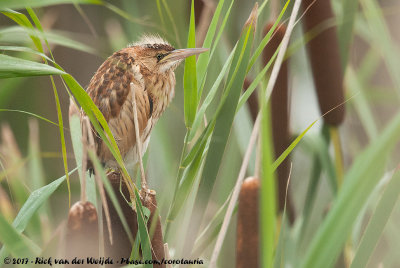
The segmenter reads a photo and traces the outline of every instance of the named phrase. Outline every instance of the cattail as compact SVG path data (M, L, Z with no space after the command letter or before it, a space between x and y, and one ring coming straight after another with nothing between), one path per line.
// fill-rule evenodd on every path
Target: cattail
M96 208L92 203L79 201L72 206L69 211L66 236L66 246L65 250L67 259L70 260L70 264L66 267L91 267L92 265L87 263L87 258L91 258L98 259L99 255L99 239L98 218ZM72 264L71 261L75 258L85 260L80 264Z
M290 144L289 117L289 99L288 76L288 61L283 61L273 90L271 96L271 114L272 134L275 153L276 158L280 156L287 148ZM287 157L280 165L277 169L278 187L278 198L279 210L283 212L286 199L286 209L290 222L293 222L294 218L294 211L289 196L286 197L286 190L289 173L289 158ZM266 46L263 52L263 56L264 64L267 64L278 48L282 40L286 30L285 26L279 23L271 39ZM264 29L264 36L268 33L274 24L269 22Z
M251 117L252 117L253 122L255 122L259 111L259 106L257 93L255 90L249 97L247 101L247 103ZM252 82L250 78L246 77L244 81L243 88L245 92L248 89Z
M145 198L142 201L143 206L150 210L150 217L147 225L151 240L152 249L152 253L153 259L160 261L165 258L164 247L164 243L161 225L161 219L159 215L158 210L155 191L152 190L150 193L145 193L141 190L141 196ZM163 264L158 267L165 267L165 264Z
M255 267L259 267L259 198L260 180L254 177L250 177L243 182L239 196L237 232L236 257L236 268Z
M345 110L344 106L339 104L344 103L343 80L343 72L341 66L339 49L337 36L336 27L332 26L317 33L315 37L309 41L307 45L315 86L317 93L321 113L324 114L334 108L336 108L324 116L325 123L336 126L342 123L345 114ZM325 23L334 18L330 2L325 0L303 0L302 3L303 10L306 11L303 19L303 23L305 32L315 31L319 28L324 27Z
M113 243L111 244L109 237L108 230L103 228L105 243L105 255L119 261L123 258L129 258L133 244L131 243L114 206L111 201L110 197L106 193L106 199L108 204L113 238ZM150 193L141 192L141 196L146 198L141 200L143 206L150 210L150 216L147 227L151 238L152 253L153 259L156 259L160 261L164 258L164 245L160 218L158 214L155 192L151 191ZM123 214L125 217L134 240L138 232L137 215L131 206L127 203L125 199L129 200L130 196L129 191L120 174L115 172L108 174L108 178L111 184ZM113 266L108 267L117 267L121 265L114 262ZM106 225L106 220L103 216L103 224ZM166 267L162 265L158 267Z
M203 10L205 5L203 0L194 0L194 4L195 18L195 25L197 26L199 24L201 16L202 16ZM189 11L190 9L190 4L189 6ZM189 13L190 15L190 12Z
M118 267L122 265L115 262L117 261L121 261L121 258L128 258L130 257L133 244L130 242L129 237L124 228L116 209L106 191L106 199L108 204L113 238L113 243L111 243L108 230L107 228L103 228L104 245L104 254L114 260L114 264L107 267ZM133 240L138 230L137 221L137 216L135 212L125 199L125 197L128 201L130 196L129 191L120 174L115 172L113 172L108 174L108 178L110 182L120 207L130 229ZM103 227L107 224L105 217L103 217Z

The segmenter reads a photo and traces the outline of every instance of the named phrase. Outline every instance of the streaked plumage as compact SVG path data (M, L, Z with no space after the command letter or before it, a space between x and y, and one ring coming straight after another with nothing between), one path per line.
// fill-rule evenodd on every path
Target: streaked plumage
M137 163L139 158L135 133L135 127L133 113L133 98L136 98L139 129L142 145L142 154L146 151L152 129L174 96L174 90L176 81L174 71L179 64L185 57L203 52L206 49L189 49L175 50L169 43L157 36L145 36L138 42L116 52L107 59L98 69L91 80L87 89L88 94L104 116L117 143L125 163L129 165ZM117 168L118 166L111 153L105 144L92 128L95 139L96 154L106 167ZM134 95L130 88L131 81L134 85Z

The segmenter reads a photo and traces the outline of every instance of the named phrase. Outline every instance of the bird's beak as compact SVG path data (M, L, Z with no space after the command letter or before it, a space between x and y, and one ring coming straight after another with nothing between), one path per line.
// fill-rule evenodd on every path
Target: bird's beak
M171 51L168 55L164 57L161 61L168 61L172 62L184 59L190 56L197 55L201 53L205 52L209 50L208 48L187 48L185 49L178 49Z

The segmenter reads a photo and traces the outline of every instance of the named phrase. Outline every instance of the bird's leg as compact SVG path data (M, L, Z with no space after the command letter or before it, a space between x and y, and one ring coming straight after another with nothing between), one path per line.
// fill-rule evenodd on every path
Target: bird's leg
M142 143L141 138L139 132L139 126L137 112L136 100L135 95L135 90L134 85L131 81L130 85L133 96L133 106L134 122L135 126L136 144L138 152L139 158L139 162L141 174L141 185L142 189L146 192L149 192L145 175L142 158Z

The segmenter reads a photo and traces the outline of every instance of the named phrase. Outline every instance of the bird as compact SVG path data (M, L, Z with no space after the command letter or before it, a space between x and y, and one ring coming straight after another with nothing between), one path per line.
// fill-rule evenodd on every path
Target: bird
M135 166L146 151L148 146L152 129L170 103L174 96L176 83L175 70L185 58L205 52L207 48L195 48L175 49L169 42L157 35L145 35L138 41L114 53L104 61L92 77L86 90L89 96L102 113L114 137L125 164L129 167ZM94 145L97 156L105 168L118 170L119 166L105 143L91 125L91 131L93 135ZM135 122L134 103L137 111L137 126ZM135 133L137 127L139 131L138 142ZM90 159L87 164L88 169L92 169Z

